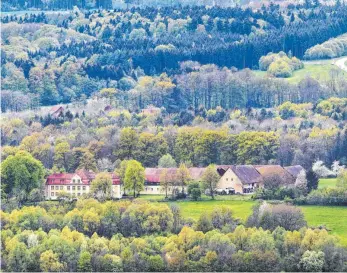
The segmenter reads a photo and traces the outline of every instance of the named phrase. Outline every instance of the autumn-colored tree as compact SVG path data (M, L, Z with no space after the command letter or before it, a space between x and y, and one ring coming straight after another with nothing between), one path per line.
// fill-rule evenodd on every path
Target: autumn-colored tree
M133 159L138 145L138 137L139 139L137 132L132 128L125 128L121 130L120 138L117 153L118 156L121 160L126 159Z
M112 178L110 174L108 173L98 173L95 178L91 183L91 192L96 198L100 200L104 200L111 197L112 195Z
M176 178L180 185L181 185L182 189L182 193L184 193L184 187L188 184L191 179L189 170L184 163L181 163L177 171Z
M1 181L5 191L8 194L12 193L17 190L21 190L28 194L29 194L31 190L41 187L43 181L44 175L44 168L41 162L35 159L28 153L24 151L20 151L13 155L8 156L1 164Z
M127 162L127 165L124 180L124 187L126 190L133 191L133 196L136 197L136 193L137 194L144 189L145 175L145 170L141 164L141 163L135 160L131 160Z
M58 255L51 250L46 250L48 251L43 252L40 257L40 267L43 272L59 272L64 271L64 265L61 263L59 261Z
M211 198L214 199L214 192L220 179L220 175L217 173L216 166L212 164L208 166L204 172L202 178L203 185L205 189L208 189L211 195Z

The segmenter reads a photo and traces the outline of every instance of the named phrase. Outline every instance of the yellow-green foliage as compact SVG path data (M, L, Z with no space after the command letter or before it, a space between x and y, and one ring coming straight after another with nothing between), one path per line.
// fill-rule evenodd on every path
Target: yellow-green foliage
M292 76L293 71L300 69L304 67L303 63L298 59L295 57L290 58L283 52L279 52L278 54L272 53L267 54L269 55L263 56L261 57L259 61L259 66L260 70L266 71L270 74L276 77L288 77Z
M310 103L297 104L287 101L278 107L279 113L282 119L287 119L293 117L298 117L307 118L308 115L310 110L312 109L312 104Z
M339 113L341 116L341 112L345 111L343 110L347 111L347 98L339 98L333 97L326 100L324 100L319 103L316 108L318 113L322 114L322 115L334 117L331 115L336 114L338 117ZM339 111L335 111L338 110L339 108Z
M313 127L311 133L309 135L310 138L329 138L334 136L338 133L338 129L335 127L334 127L327 129L322 129L318 127Z

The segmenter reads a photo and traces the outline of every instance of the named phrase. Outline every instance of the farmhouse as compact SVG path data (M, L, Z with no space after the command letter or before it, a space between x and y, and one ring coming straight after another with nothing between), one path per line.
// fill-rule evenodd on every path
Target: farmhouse
M166 171L166 178L169 182L170 186L168 188L168 193L173 193L171 192L178 188L178 183L175 181L177 180L178 168L145 168L145 186L144 191L140 192L140 194L165 194L165 189L160 186L160 182L163 177L164 172ZM206 168L188 168L190 177L191 180L198 181L200 180Z
M52 118L56 118L63 114L64 110L64 108L63 107L58 105L59 106L55 106L50 109L49 114L50 114Z
M256 189L264 186L264 181L273 177L281 180L281 184L286 185L293 184L300 172L305 169L298 165L296 166L282 167L279 165L217 165L216 172L221 176L217 186L218 191L225 194L237 193L242 194L253 193ZM95 177L95 172L83 170L78 170L74 173L68 173L64 174L60 173L53 174L47 177L45 193L47 199L57 199L60 192L66 192L76 197L80 196L90 191L90 185ZM165 194L166 189L161 184L164 178L168 182L167 193L169 194L176 190L181 190L178 172L179 168L145 168L145 181L144 190L139 194ZM112 173L112 194L114 198L122 198L122 193L121 182L118 176ZM188 168L191 181L201 181L205 168L198 168Z
M46 182L45 193L46 199L55 200L59 197L59 194L64 192L70 194L75 197L79 198L78 197L84 194L89 193L91 183L95 177L95 173L91 171L83 170L78 170L74 173L58 173L52 174L47 177ZM120 179L116 175L112 173L112 196L115 198L121 198L121 190Z
M298 165L294 165L296 166L288 166L283 168L286 170L296 181L296 179L301 171L305 171L305 170L302 166Z
M254 191L254 189L258 188L263 186L263 179L260 173L256 169L256 168L251 165L231 165L229 166L218 166L217 171L221 176L219 183L217 185L217 189L223 190L227 193L249 193Z

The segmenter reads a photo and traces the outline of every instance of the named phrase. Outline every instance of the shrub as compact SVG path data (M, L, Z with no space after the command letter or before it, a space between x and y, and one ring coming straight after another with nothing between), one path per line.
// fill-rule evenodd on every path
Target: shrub
M300 209L290 205L281 204L277 205L271 205L265 202L260 205L258 205L253 208L253 214L249 218L247 222L247 226L252 226L261 227L265 229L274 230L278 227L282 227L287 230L297 230L301 228L306 226L307 224L304 218L304 215Z

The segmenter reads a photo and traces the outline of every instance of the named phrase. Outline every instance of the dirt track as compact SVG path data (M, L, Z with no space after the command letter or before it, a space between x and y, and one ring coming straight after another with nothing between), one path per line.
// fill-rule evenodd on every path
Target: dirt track
M347 57L343 57L343 58L337 60L334 64L340 68L341 69L347 72L347 67L346 63L347 61Z

